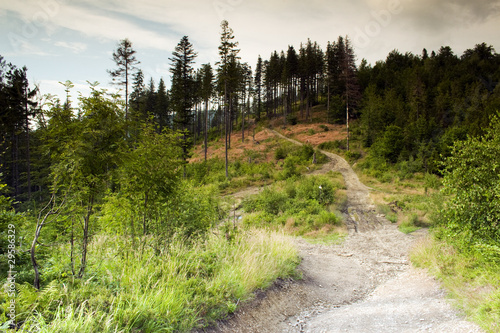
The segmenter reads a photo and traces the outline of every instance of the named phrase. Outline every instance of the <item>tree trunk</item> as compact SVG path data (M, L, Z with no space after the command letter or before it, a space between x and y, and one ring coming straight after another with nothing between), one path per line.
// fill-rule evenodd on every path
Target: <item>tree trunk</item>
M207 151L208 139L208 99L206 99L205 102L205 115L204 137L204 153L205 161L207 161L207 155L208 149Z
M36 253L35 255L37 241L39 237L41 230L43 226L43 222L37 224L35 235L30 249L31 262L34 269L35 276L34 279L33 285L38 291L40 288L40 276L36 259Z
M30 149L30 138L29 127L28 104L27 97L27 93L25 90L26 98L25 110L26 114L25 123L26 128L27 152L27 177L28 197L28 201L31 201L31 170Z
M228 124L229 122L228 118L229 118L228 112L228 108L227 87L227 83L225 80L224 85L224 94L225 98L224 109L225 120L224 118L225 128L225 173L227 179L228 177L228 132L229 128Z
M87 250L89 239L89 225L91 214L92 214L94 197L91 194L87 208L87 213L85 217L84 218L83 237L82 242L82 247L81 264L78 275L78 278L82 278L85 272L86 267L87 255Z
M347 151L349 151L349 102L348 95L347 95L346 112L346 119L347 137Z

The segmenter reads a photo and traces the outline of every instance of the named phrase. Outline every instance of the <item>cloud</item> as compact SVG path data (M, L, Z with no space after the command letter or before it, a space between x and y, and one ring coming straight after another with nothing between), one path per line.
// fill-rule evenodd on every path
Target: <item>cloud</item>
M406 20L412 21L415 27L420 30L432 31L435 33L445 30L484 23L486 21L497 18L500 12L500 8L498 0L482 0L478 1L460 0L421 0L417 1L407 0L403 0L404 11L403 15Z
M72 2L64 2L61 0L46 0L46 2L42 2L31 0L24 1L9 1L6 9L20 16L24 24L18 31L20 35L29 39L40 39L46 36L54 33L56 29L61 28L69 29L94 38L102 42L110 40L119 40L127 37L135 41L138 46L165 50L170 49L172 42L171 38L152 29L148 29L141 27L138 23L134 21L134 16L124 17L117 17L96 8L85 6L81 6ZM130 16L135 14L131 11Z
M83 43L77 42L69 42L59 41L54 43L55 46L66 48L77 54L82 52L86 50L87 49L87 45Z

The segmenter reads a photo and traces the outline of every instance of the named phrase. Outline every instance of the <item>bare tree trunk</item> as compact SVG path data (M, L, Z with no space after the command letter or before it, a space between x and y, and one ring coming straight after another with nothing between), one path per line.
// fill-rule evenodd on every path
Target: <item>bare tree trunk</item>
M347 151L349 151L349 101L348 94L346 100L347 100L346 105L346 119L347 137Z
M207 155L208 149L207 151L208 139L208 99L206 99L205 102L205 115L204 137L204 153L205 161L207 161Z
M45 207L40 210L37 220L37 223L33 240L31 244L30 251L30 256L35 275L33 285L38 291L40 288L40 277L39 268L38 264L36 260L36 246L43 227L53 221L48 221L48 218L53 215L58 215L65 202L65 198L61 203L57 209L54 209L56 198L55 194L52 194L51 198ZM44 212L46 212L44 216Z
M228 118L229 118L228 112L228 108L227 87L227 83L225 80L224 85L224 93L225 99L224 108L225 120L224 118L225 126L225 173L227 179L228 177L228 134L229 128L228 124L229 122Z
M30 135L29 130L28 103L26 99L25 111L26 113L25 123L26 127L27 153L27 178L28 196L28 200L31 201L31 170L30 149ZM27 94L26 91L25 94Z
M82 278L85 272L86 267L87 255L87 251L89 239L89 226L91 214L92 214L94 197L91 194L87 208L87 213L84 219L82 246L81 264L78 275L78 278Z
M34 238L31 245L30 252L32 267L33 265L35 275L33 285L38 291L40 288L40 276L38 268L38 263L37 265L35 250L36 252L36 245L42 229L44 222L42 222L38 221L36 229Z
M245 135L244 133L245 127L245 113L246 103L244 103L242 110L242 143L244 143L244 139Z

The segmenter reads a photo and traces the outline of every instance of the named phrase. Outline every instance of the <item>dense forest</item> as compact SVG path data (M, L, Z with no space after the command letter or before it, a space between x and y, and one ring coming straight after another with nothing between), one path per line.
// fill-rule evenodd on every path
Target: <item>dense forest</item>
M164 79L146 78L140 68L140 56L128 39L121 40L112 55L117 67L109 70L110 77L121 90L116 94L109 93L96 82L90 83L92 94L74 99L73 83L64 81L67 94L63 99L52 96L40 97L28 82L26 68L18 68L0 56L0 209L1 279L8 282L14 270L19 296L16 304L20 318L9 322L8 293L2 294L0 322L27 329L38 327L50 332L50 322L64 332L63 316L70 316L82 331L114 331L114 329L183 330L206 324L223 313L233 312L242 291L216 273L225 270L218 265L223 255L234 270L239 269L233 261L242 247L255 248L225 223L218 239L212 229L227 218L228 210L219 200L217 182L226 184L231 178L231 133L240 133L243 141L248 128L278 118L283 126L292 126L299 121L312 121L311 109L324 104L328 123L347 125L348 133L343 148L348 151L354 139L368 155L362 167L377 177L390 168L406 168L411 172L429 173L447 177L449 191L458 195L468 185L460 184L462 178L472 177L474 172L464 170L458 156L471 147L485 145L483 160L490 159L498 175L493 142L498 142L498 120L493 120L500 108L500 55L486 43L478 44L457 56L447 45L429 53L425 49L418 55L393 50L385 59L373 64L357 60L349 37L339 37L324 48L311 40L256 60L255 67L241 61L232 29L225 20L222 24L218 63L196 66L197 51L185 35L170 55L171 88L167 91ZM498 240L498 197L483 198L478 188L471 199L488 204L478 207L489 214L482 220L466 211L456 201L455 217L478 221L470 230L493 248ZM224 137L225 161L210 162L209 142ZM171 294L157 295L152 292L155 282L164 286L181 285L192 298ZM280 266L271 273L272 277L289 274L296 259L288 248ZM203 144L205 162L195 165L189 161L196 144ZM174 304L169 299L183 298L179 304L146 310L150 302ZM84 314L91 312L102 315L101 321L87 323ZM200 287L194 283L201 276L211 279ZM264 248L273 245L262 236L260 247ZM209 178L216 170L225 176ZM129 266L130 272L116 279ZM126 296L120 296L119 290L127 290ZM487 180L482 189L490 188ZM310 150L304 160L313 156Z

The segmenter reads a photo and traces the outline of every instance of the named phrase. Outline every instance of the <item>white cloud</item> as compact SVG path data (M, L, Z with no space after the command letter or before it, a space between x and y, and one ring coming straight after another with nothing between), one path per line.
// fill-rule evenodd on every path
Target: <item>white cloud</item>
M59 47L66 48L77 54L82 52L86 50L87 49L87 45L83 43L77 42L71 42L57 41L59 42L55 42L54 45Z

